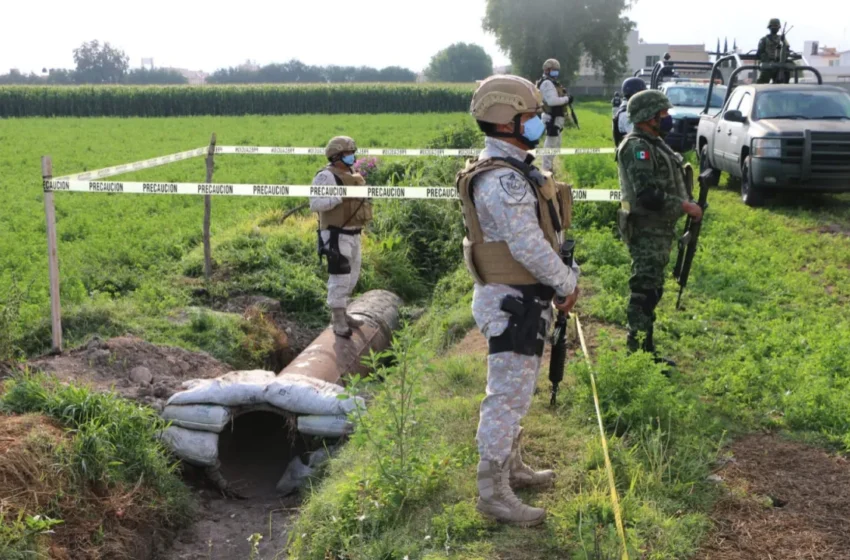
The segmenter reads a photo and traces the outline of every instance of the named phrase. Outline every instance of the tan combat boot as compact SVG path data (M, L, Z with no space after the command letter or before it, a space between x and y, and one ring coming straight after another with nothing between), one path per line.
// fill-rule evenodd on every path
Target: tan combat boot
M485 517L499 522L522 527L530 527L538 525L544 521L546 516L545 510L525 505L513 492L508 483L510 458L501 467L496 461L480 461L478 466L477 479L479 497L475 508Z
M338 336L347 338L351 336L352 332L346 319L346 312L345 308L332 308L332 324L334 333Z
M525 464L522 459L522 438L523 428L520 427L518 434L514 441L509 460L509 466L510 476L509 481L511 488L516 489L535 487L545 487L552 484L556 474L551 470L535 471Z

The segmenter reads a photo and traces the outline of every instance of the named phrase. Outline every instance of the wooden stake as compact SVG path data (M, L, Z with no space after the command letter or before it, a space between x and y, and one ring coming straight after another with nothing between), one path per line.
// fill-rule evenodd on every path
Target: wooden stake
M203 239L204 249L205 279L210 281L212 273L212 263L210 237L211 207L211 195L205 195L204 202ZM216 134L213 132L206 159L206 183L212 183L214 166L214 158L216 142Z
M54 192L44 192L44 198L47 232L50 289L52 335L52 352L57 354L62 352L63 339L61 319L60 292L60 282L54 200ZM42 175L44 181L52 179L52 161L50 156L42 156Z

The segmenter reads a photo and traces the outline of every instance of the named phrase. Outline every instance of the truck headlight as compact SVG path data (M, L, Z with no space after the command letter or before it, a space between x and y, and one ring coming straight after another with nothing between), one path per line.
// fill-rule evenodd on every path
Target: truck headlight
M781 139L777 138L756 138L753 142L754 157L761 158L782 158L782 146Z

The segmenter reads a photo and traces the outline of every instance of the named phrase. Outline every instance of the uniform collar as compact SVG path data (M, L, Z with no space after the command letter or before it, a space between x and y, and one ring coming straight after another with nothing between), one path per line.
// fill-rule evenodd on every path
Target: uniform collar
M480 156L481 159L496 157L511 157L524 162L529 155L528 152L509 143L494 137L485 137L485 147Z

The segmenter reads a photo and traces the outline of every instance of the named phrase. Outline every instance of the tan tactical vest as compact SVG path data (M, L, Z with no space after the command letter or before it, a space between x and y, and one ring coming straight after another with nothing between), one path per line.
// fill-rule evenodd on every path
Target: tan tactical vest
M473 179L482 172L505 168L514 170L522 174L521 170L504 161L492 159L468 160L465 169L458 173L456 184L462 207L463 217L467 232L463 242L464 259L470 273L478 284L531 285L541 283L513 257L506 242L485 242L478 217L470 194ZM560 242L555 226L556 222L561 224L562 232L570 228L572 213L572 192L568 185L554 181L550 173L544 172L545 182L541 187L532 182L537 199L539 222L545 238L557 253ZM555 212L554 220L550 210Z
M319 213L320 229L326 229L332 227L347 229L355 229L365 227L373 218L371 203L367 199L359 198L343 198L342 203L328 211ZM353 173L341 170L331 163L324 169L330 172L341 181L344 186L365 186L365 179L358 173Z

